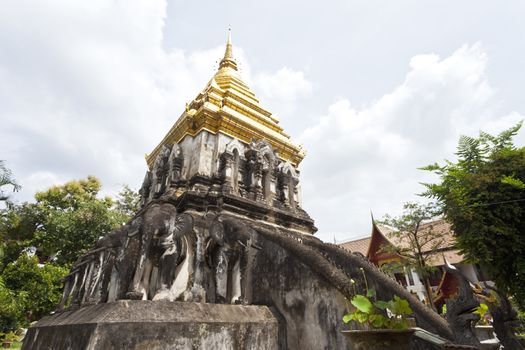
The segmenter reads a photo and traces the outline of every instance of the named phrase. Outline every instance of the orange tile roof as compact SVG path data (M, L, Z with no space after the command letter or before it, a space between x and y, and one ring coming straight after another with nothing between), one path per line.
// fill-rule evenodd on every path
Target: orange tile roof
M368 249L370 243L371 237L367 237L359 239L341 243L339 244L338 245L345 249L349 250L351 252L358 252L366 256Z
M439 235L443 242L440 246L445 248L453 248L455 244L455 240L451 226L451 225L444 220L440 219L434 221L422 224L419 228L419 232L423 234L427 232L432 231ZM379 229L392 244L398 247L407 247L409 243L406 239L402 239L392 234L393 232L392 228L387 228L383 226L378 226ZM435 241L431 241L422 246L422 251L425 252L432 250L432 246Z
M464 259L463 255L454 246L455 240L451 226L451 225L444 220L440 219L420 225L419 231L427 231L431 230L444 235L442 236L443 242L442 246L443 252L435 254L431 262L435 266L439 266L444 264L443 259L443 255L449 263L454 264L461 263ZM371 240L371 236L362 238L345 242L338 244L343 248L353 252L359 252L366 256L367 255ZM392 235L393 230L389 227L376 225L377 228L382 235L392 244L399 247L407 247L408 243L403 239ZM429 242L423 246L423 252L427 252L431 250L432 242Z
M444 262L443 257L451 264L457 264L461 263L464 259L463 255L456 249L452 249L448 250L445 250L441 252L434 254L433 257L429 262L430 262L432 266L439 266L444 265Z

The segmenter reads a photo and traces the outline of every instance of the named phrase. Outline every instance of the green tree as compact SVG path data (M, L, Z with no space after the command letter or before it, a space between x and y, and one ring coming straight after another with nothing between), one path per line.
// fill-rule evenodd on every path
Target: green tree
M100 181L92 175L85 179L71 181L59 186L54 186L35 195L36 202L12 206L4 210L0 216L0 236L3 242L4 264L17 258L23 248L33 246L37 248L37 253L41 261L56 260L57 264L64 265L71 264L94 245L98 238L108 233L128 220L128 215L115 208L115 202L109 197L99 198L99 194L101 187Z
M5 286L15 297L18 302L18 310L20 313L18 323L26 327L29 322L38 319L52 311L60 299L62 292L62 285L61 280L68 274L68 269L57 265L53 263L39 264L38 258L25 253L22 253L16 261L8 264L2 273L2 277Z
M10 262L15 261L18 257L23 249L32 245L32 240L34 237L36 229L44 219L37 207L34 203L25 203L17 205L13 204L4 209L0 209L0 271Z
M139 209L140 200L140 196L138 192L131 189L128 185L124 184L122 188L117 195L115 206L115 210L122 214L123 218L126 220L132 217Z
M484 266L490 277L501 291L513 296L522 309L525 307L525 246L525 148L514 146L513 138L519 131L521 123L495 136L481 132L478 138L463 136L459 140L456 162L447 161L444 165L435 164L422 168L439 175L439 182L425 185L428 189L423 195L436 199L441 207L442 212L451 223L457 236L457 244L467 258Z
M410 270L414 269L422 280L429 305L435 310L433 303L433 295L429 278L436 269L431 262L435 262L441 249L446 247L447 242L446 237L447 233L440 230L435 229L434 224L431 220L436 217L437 212L434 204L405 203L403 207L403 212L401 216L393 217L387 214L380 223L395 229L386 235L396 244L385 247L384 250L398 254L401 258L401 266Z
M18 299L14 292L5 286L5 284L3 280L0 275L0 332L5 333L18 329L21 325L22 315L22 306L20 300L26 298L20 298L24 296L22 294Z
M13 192L18 191L21 187L16 181L13 177L12 172L6 165L4 160L0 160L0 201L5 201L10 197L4 193L1 188L5 186L9 186L11 187Z
M99 194L101 187L100 181L92 176L85 179L72 181L36 193L34 203L12 204L0 210L0 331L13 330L49 313L59 301L62 288L62 278L66 275L70 265L94 245L98 238L108 233L128 220L138 205L138 195L125 185L116 201L108 197L101 198ZM36 251L36 257L25 254L29 251Z

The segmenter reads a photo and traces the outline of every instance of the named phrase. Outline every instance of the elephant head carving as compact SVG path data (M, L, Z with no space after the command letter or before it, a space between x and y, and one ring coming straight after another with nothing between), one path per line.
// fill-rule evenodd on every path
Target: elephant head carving
M247 303L247 281L250 275L250 267L253 247L259 248L252 244L252 238L249 227L240 227L237 225L232 225L230 221L218 215L212 222L209 229L210 241L208 252L210 263L214 271L215 293L217 303Z
M175 277L177 265L187 254L189 242L184 238L193 232L193 218L188 214L177 214L176 208L173 204L165 202L151 203L142 214L142 224L140 228L140 248L138 253L133 281L127 296L132 299L143 299L154 296L157 288L169 289ZM158 269L159 281L151 281L151 273L154 268Z

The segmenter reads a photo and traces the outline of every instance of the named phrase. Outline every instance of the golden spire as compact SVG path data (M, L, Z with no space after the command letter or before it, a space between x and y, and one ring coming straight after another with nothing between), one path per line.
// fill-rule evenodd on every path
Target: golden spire
M231 33L229 29L224 56L220 62L219 68L207 85L191 103L187 106L185 111L164 138L147 158L150 169L163 146L180 142L187 135L194 137L204 130L213 134L221 133L237 139L248 144L254 139L265 139L277 150L279 159L288 161L296 167L305 156L304 149L292 143L289 136L278 123L278 119L261 106L255 95L242 79L232 52Z
M226 48L224 59L233 59L232 52L231 34L231 29L228 29L228 34Z
M228 35L225 52L224 56L220 63L219 69L220 69L228 67L232 68L237 71L237 64L233 57L232 52L231 33L231 29L228 29Z

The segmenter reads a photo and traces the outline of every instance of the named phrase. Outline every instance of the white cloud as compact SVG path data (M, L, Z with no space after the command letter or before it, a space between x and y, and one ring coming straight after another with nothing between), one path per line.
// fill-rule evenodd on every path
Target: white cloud
M152 150L183 111L184 105L200 91L211 77L223 53L223 43L207 50L167 49L163 47L166 4L165 0L93 1L79 3L62 0L31 2L24 0L7 0L0 6L0 118L2 130L2 155L25 189L15 196L22 200L31 199L34 191L57 183L91 174L101 178L107 192L115 192L124 182L138 188L145 172L144 153ZM303 132L299 141L305 144L308 154L302 165L302 184L305 206L319 226L321 237L332 241L334 231L340 240L350 234L363 234L369 231L369 209L379 216L386 212L394 213L421 188L417 183L429 178L415 168L452 156L459 134L476 134L478 130L499 131L523 118L522 113L505 110L497 90L487 80L488 58L484 48L477 44L463 46L447 58L441 58L437 54L417 55L411 59L405 79L387 94L367 105L353 105L347 95L336 99L317 123ZM241 48L234 43L234 52L245 79L268 109L297 129L303 128L308 113L296 114L299 105L316 92L316 99L310 99L308 106L315 110L330 90L324 86L347 92L349 70L335 73L323 65L322 74L312 83L302 71L286 67L275 71L252 72ZM312 67L326 57L302 55L309 58L300 67ZM338 73L334 79L323 83L318 80Z
M418 182L430 180L430 174L425 174L416 168L447 158L452 158L459 135L466 134L476 135L480 129L491 132L497 132L509 127L524 117L517 112L501 112L496 90L491 87L486 76L487 56L481 44L463 46L447 58L441 59L437 54L417 55L410 60L410 69L403 83L370 105L359 108L352 106L348 99L342 98L335 101L318 123L303 132L301 139L308 151L302 170L305 206L316 220L320 230L320 237L331 240L335 231L339 240L351 235L360 235L370 232L370 209L378 216L399 212L403 201L414 200L414 194L424 190Z
M296 126L294 123L297 111L300 103L304 102L305 98L311 96L314 90L314 85L306 77L304 72L286 67L284 67L275 72L262 72L255 75L252 88L260 99L263 106L273 113L282 121L287 121L288 126Z
M162 138L183 111L185 103L193 99L213 75L224 52L224 43L210 49L189 52L175 48L166 50L163 46L163 31L166 14L166 2L162 0L142 1L91 1L73 5L66 1L53 0L32 4L22 0L3 3L0 13L0 77L0 114L4 157L23 186L23 190L13 197L20 200L30 200L34 192L63 181L93 175L101 178L106 193L114 192L125 182L138 189L146 168L144 157ZM302 73L285 68L273 75L269 72L267 82L278 76L291 90L297 82L305 84ZM251 81L250 67L241 48L234 45L234 54L247 81Z
M260 73L255 78L255 85L258 91L262 92L266 97L287 102L293 102L302 97L308 96L312 93L313 89L312 83L306 79L304 73L300 71L296 71L287 67L283 67L275 73Z
M23 1L12 1L0 11L0 51L4 53L0 58L0 116L2 123L5 158L23 185L23 190L17 197L23 200L30 199L35 189L41 189L61 181L93 175L100 177L108 191L113 191L123 183L138 187L145 171L144 153L151 150L183 111L184 103L194 97L210 78L214 61L221 57L223 47L189 53L179 50L165 51L162 46L163 30L166 7L165 0L117 2L91 1L78 6L70 6L68 1L50 1L30 5ZM18 21L24 17L23 25Z

